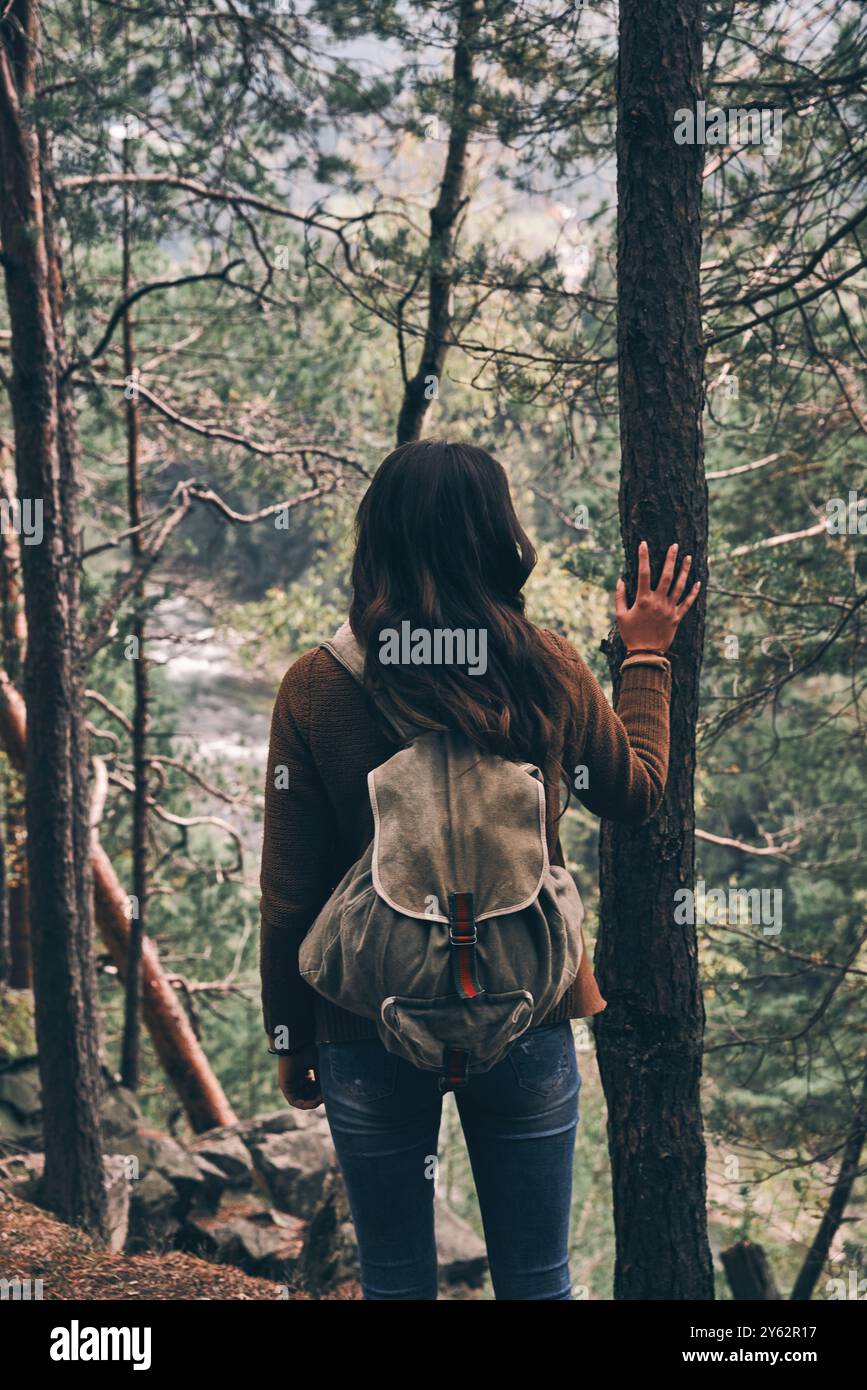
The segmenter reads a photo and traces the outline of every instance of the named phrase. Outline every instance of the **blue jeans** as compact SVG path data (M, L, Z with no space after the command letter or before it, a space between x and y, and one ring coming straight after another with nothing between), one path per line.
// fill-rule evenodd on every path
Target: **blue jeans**
M571 1300L568 1248L573 1159L581 1082L569 1020L525 1033L498 1065L455 1092L481 1211L495 1298L509 1300ZM363 1298L367 1300L436 1300L438 1282L434 1222L434 1181L442 1102L436 1075L420 1071L373 1040L319 1044L319 1079L326 1113L347 1192L359 1247Z

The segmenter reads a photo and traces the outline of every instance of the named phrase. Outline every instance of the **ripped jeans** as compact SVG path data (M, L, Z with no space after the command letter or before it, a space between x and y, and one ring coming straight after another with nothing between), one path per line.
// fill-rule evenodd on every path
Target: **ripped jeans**
M568 1247L573 1160L580 1081L571 1026L567 1020L525 1033L499 1064L454 1092L480 1206L495 1297L499 1300L571 1300ZM388 1052L378 1039L320 1044L318 1073L326 1114L346 1188L359 1248L363 1297L367 1300L436 1300L438 1284L434 1220L434 1179L442 1103L437 1077Z

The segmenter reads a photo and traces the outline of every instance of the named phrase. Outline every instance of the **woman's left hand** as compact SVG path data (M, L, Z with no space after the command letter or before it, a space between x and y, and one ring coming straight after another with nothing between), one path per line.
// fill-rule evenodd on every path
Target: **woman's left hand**
M685 591L693 557L687 554L675 579L678 546L675 542L669 547L657 587L652 589L648 543L641 541L638 554L638 580L635 601L631 608L627 607L625 582L618 578L616 590L616 619L621 638L627 650L650 649L666 652L671 645L680 623L695 601L701 588L700 582L696 582L686 595Z

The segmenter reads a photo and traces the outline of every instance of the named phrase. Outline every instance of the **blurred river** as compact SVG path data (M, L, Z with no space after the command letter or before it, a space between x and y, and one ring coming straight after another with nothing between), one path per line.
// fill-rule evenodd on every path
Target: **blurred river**
M152 627L162 635L148 644L153 661L160 666L176 701L174 755L192 765L203 778L232 792L244 792L247 800L261 804L266 764L271 712L282 672L270 676L249 663L240 645L216 633L205 605L187 596L175 596L156 607ZM218 815L241 833L246 855L260 852L261 820L254 806L230 804L189 783L196 814Z

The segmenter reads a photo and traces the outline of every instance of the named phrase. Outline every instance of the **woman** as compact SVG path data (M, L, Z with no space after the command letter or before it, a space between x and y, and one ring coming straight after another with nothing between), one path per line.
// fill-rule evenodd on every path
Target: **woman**
M278 1054L279 1086L290 1105L303 1110L324 1104L357 1231L364 1299L436 1299L437 1279L433 1194L442 1097L434 1076L384 1049L372 1020L344 1012L314 992L298 972L298 947L337 883L374 836L367 775L396 752L395 726L380 716L384 702L407 726L463 732L481 751L535 764L543 772L549 862L563 865L558 833L562 784L595 814L637 824L656 813L666 787L671 669L665 654L700 585L686 592L691 556L675 576L677 545L669 547L657 588L651 588L648 546L640 545L636 601L629 609L622 579L616 589L616 618L625 649L617 714L572 644L525 619L523 589L537 558L515 514L505 471L479 447L427 440L400 446L383 461L358 509L349 625L365 657L365 690L324 646L305 653L286 672L275 704L270 741L261 883L261 962L265 1027ZM556 1006L513 1044L505 1059L455 1093L480 1203L495 1294L498 1299L569 1300L568 1233L579 1080L570 1022L605 1008L585 952L578 973ZM485 666L382 663L381 633L412 627L484 634Z

